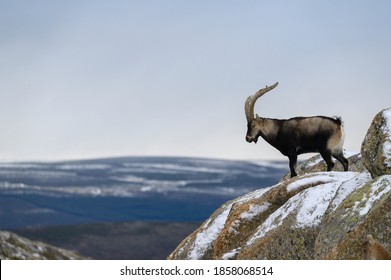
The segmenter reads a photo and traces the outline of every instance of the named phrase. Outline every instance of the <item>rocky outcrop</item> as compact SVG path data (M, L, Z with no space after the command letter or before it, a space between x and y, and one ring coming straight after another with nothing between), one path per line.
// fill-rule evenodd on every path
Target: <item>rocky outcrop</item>
M84 259L76 253L70 251L51 246L47 244L40 242L30 240L9 232L4 231L0 231L0 259L5 260L9 259L14 260L63 260L80 259Z
M349 172L324 172L326 166L319 156L307 160L297 168L299 176L291 179L285 176L278 184L271 187L254 191L224 204L199 228L184 240L168 258L173 259L363 259L363 245L369 233L384 246L385 250L391 250L391 176L386 172L380 172L375 176L365 168L372 159L367 157L374 155L367 153L362 155L357 153L348 155L350 165ZM384 129L381 144L391 140L391 133ZM390 155L382 148L378 148L383 151L382 162L390 162Z
M391 131L391 107L380 112L376 115L369 128L361 147L361 153L363 157L363 163L368 170L371 174L373 178L387 174L391 174L391 137L390 139Z

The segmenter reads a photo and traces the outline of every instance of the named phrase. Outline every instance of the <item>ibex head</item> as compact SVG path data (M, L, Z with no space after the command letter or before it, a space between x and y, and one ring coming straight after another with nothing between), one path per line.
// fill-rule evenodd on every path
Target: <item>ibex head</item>
M266 86L265 88L261 89L253 95L249 96L246 101L245 104L245 113L247 121L247 125L248 127L246 137L246 141L250 143L253 142L257 142L261 129L263 125L262 123L262 119L258 115L254 115L254 106L258 98L260 97L269 91L275 88L278 84L278 82L277 82L271 86Z

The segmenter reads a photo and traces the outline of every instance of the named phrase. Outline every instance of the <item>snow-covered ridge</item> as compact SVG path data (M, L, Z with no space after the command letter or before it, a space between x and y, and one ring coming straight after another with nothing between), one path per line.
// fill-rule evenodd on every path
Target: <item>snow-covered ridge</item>
M172 157L124 157L118 158L55 162L0 162L0 225L4 228L16 228L28 226L79 223L102 221L144 220L173 221L199 221L207 218L214 209L220 206L222 202L232 199L256 189L265 187L278 181L287 170L287 165L279 168L278 163L266 162L262 168L249 161ZM142 211L143 205L148 211Z
M0 194L35 194L47 196L91 196L132 197L149 194L157 194L173 192L178 193L193 193L197 194L237 196L258 187L257 179L264 179L275 180L288 169L286 165L282 167L279 163L270 161L263 163L263 171L255 164L251 162L192 158L165 158L141 157L133 158L125 158L62 162L34 162L30 163L18 162L0 162Z

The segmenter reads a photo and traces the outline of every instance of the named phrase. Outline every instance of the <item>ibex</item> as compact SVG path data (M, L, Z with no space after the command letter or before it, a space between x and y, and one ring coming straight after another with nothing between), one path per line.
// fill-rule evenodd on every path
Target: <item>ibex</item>
M278 83L273 84L275 85L265 87L257 92L253 95L248 97L245 103L245 111L248 127L246 137L246 141L250 143L253 142L257 143L259 135L271 145L277 149L284 155L288 157L291 177L297 176L295 169L298 155L305 153L317 152L321 154L327 165L327 170L331 171L334 166L332 156L342 163L345 172L348 170L348 161L343 154L344 130L341 118L332 118L323 116L303 117L297 117L285 120L281 119L260 118L258 115L254 116L254 106L257 100L263 95L276 87Z

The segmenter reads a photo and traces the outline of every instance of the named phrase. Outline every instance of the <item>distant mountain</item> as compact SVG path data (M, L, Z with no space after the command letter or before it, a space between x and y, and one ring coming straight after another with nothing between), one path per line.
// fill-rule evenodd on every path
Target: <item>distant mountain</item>
M192 158L160 157L125 157L104 159L52 162L0 162L0 228L4 229L21 228L42 225L57 225L105 222L136 221L201 221L208 217L219 205L228 200L250 191L274 184L287 172L287 162L260 162L238 161Z

